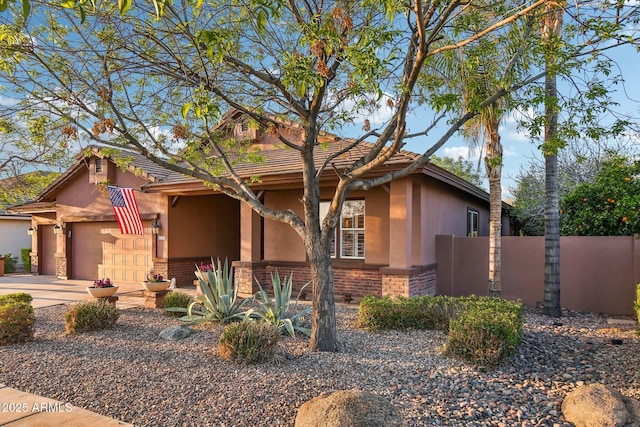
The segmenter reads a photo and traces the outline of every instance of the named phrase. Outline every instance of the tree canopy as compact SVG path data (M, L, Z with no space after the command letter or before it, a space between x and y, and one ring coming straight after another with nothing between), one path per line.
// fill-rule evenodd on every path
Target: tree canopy
M563 235L607 236L628 235L640 233L640 161L630 159L625 156L615 155L604 161L601 168L593 181L580 184L562 199L561 204L562 213L561 230Z
M332 267L329 247L341 209L349 193L382 185L418 170L454 134L504 96L517 90L534 104L545 99L536 84L545 74L538 32L508 31L540 24L548 0L411 2L366 0L360 2L276 1L257 0L148 2L108 2L96 4L80 1L57 4L32 2L29 14L16 3L3 0L0 9L8 8L0 17L0 83L14 101L2 111L1 119L15 122L19 114L43 120L43 132L53 140L83 145L90 143L135 150L166 168L202 180L223 193L242 201L265 218L290 224L304 242L314 282L311 348L322 350L336 349ZM292 209L276 210L264 205L251 188L251 180L242 180L233 170L237 162L260 161L260 152L242 141L225 139L214 129L225 113L233 109L244 113L254 126L273 130L281 145L300 158L303 166L303 216ZM636 12L635 7L614 8L604 1L602 5L572 4L575 28L564 40L546 48L560 59L554 72L571 74L571 69L584 64L584 58L596 58L602 46L634 42L635 33L627 32L628 16ZM463 49L485 59L495 52L508 52L513 61L531 61L512 79L505 79L465 105L459 86L446 81L450 76L439 74L437 64L448 56L462 55ZM363 133L321 164L315 164L314 151L323 149L322 131L337 131L354 122L360 113L389 109L389 120L364 126ZM319 178L339 155L358 148L362 154L339 174L326 216L319 217ZM421 141L420 156L408 167L375 176L367 175L401 150L409 140ZM295 141L275 132L282 121L296 122L303 131L302 141ZM412 129L407 124L407 113L427 106L436 114ZM446 122L446 130L432 136L437 125ZM476 77L471 87L484 84ZM535 118L533 128L543 122Z

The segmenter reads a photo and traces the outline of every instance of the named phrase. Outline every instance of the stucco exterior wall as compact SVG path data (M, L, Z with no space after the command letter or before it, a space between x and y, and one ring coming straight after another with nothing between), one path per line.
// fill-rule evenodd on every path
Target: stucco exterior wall
M306 261L306 255L303 242L301 238L293 229L290 225L277 221L265 219L264 224L264 259L274 261ZM303 217L303 206L299 201L302 197L302 190L286 190L284 191L267 191L264 196L265 205L270 208L282 210L291 209L299 215Z
M228 259L230 261L239 259L240 253L240 202L224 195L210 195L206 196L198 196L180 197L173 207L169 207L168 232L169 246L168 257L172 259L177 258L199 258L197 257Z

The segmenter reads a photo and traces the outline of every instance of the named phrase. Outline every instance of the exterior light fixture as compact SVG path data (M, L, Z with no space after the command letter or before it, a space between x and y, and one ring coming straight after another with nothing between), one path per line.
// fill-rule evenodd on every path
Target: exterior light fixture
M161 226L160 222L156 219L154 219L151 230L153 235L157 235L159 232L161 228Z
M59 235L57 234L62 234L63 228L60 224L56 224L53 226L53 230L54 234Z
M32 236L36 233L37 229L32 226L30 226L27 230L27 234L30 236Z

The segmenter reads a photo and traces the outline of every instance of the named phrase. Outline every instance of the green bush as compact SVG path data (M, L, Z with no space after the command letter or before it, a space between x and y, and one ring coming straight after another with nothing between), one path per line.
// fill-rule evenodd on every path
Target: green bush
M21 259L24 267L27 273L31 273L31 258L30 254L31 252L31 248L25 248L21 249Z
M2 257L4 257L4 273L13 273L16 271L17 257L12 257L12 255L10 254L6 254Z
M3 295L0 295L0 305L5 304L9 302L21 302L30 304L33 299L31 295L26 293L21 292L19 293L15 293Z
M496 303L480 303L470 307L451 320L448 341L446 347L446 353L463 359L472 364L481 366L494 367L513 354L521 341L523 320L520 304L513 303L502 300L496 300Z
M35 317L34 310L31 304L31 296L24 293L7 294L0 297L0 345L6 345L25 342L33 338L34 333Z
M399 297L393 299L388 296L383 297L365 296L360 303L357 323L358 327L369 330L405 330L410 328L419 330L432 329L447 331L449 327L449 321L468 306L484 300L489 297L476 297L422 296L409 298Z
M75 304L65 311L64 315L66 333L71 334L95 330L100 330L111 327L115 324L119 316L119 312L115 305L102 300L94 300Z
M182 308L186 309L193 300L193 297L183 292L170 292L165 295L163 302L163 307L165 310L164 314L168 316L179 317L184 313L173 311L167 310L170 308Z
M477 365L495 366L506 357L512 354L521 339L523 321L521 304L497 298L472 296L458 297L439 296L399 297L393 299L389 297L365 296L360 304L357 327L369 330L381 330L432 329L448 331L449 339L447 346L448 354L457 356Z
M253 364L274 359L276 347L280 336L280 331L270 323L260 322L245 320L246 321L231 324L226 327L222 333L219 342L219 353L221 357L227 360L232 360L240 363Z

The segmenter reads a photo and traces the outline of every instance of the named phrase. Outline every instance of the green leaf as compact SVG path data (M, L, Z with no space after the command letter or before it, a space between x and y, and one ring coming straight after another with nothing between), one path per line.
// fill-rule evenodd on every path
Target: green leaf
M0 0L0 12L4 12L7 9L8 5L8 0Z
M186 119L189 112L193 104L191 103L187 103L183 105L181 110L181 114L184 120L185 119Z
M27 18L30 14L31 8L30 4L28 0L22 0L23 16L23 17Z
M267 17L267 13L262 9L261 8L258 12L257 19L257 26L259 30L259 31L263 31L266 29Z
M121 17L122 15L123 17L130 8L132 4L132 0L118 0L118 4Z
M66 8L70 8L70 9L75 7L77 3L75 0L62 0L60 5Z

